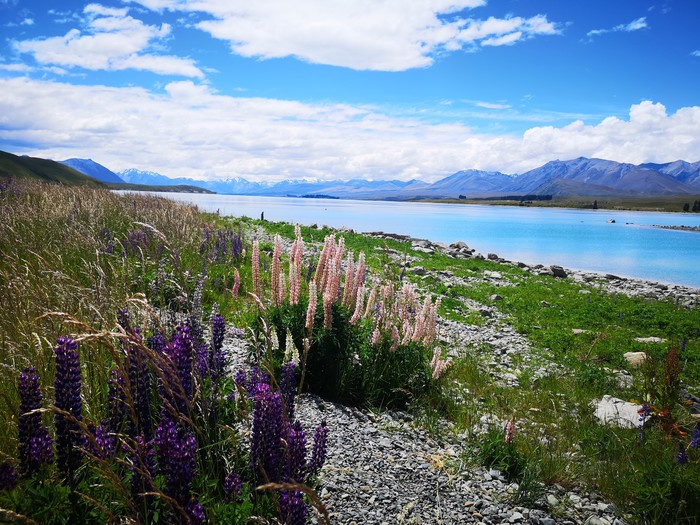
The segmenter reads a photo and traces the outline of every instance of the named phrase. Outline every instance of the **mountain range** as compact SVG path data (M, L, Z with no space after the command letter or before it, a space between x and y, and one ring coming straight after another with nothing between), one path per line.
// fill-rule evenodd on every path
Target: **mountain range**
M77 177L78 182L108 183L112 188L127 185L145 185L180 191L173 186L189 186L182 191L196 191L200 188L217 193L262 196L322 197L350 199L405 200L425 198L436 199L480 198L511 196L594 197L642 197L672 195L700 195L700 162L690 163L680 160L664 164L648 163L638 165L585 157L565 161L555 160L522 174L510 175L495 171L467 170L459 171L433 183L416 180L371 180L355 179L347 181L289 180L278 182L256 182L238 178L215 181L206 181L189 178L170 178L158 173L131 168L117 173L90 159L73 158L58 162L0 152L0 174L27 176L34 169L33 175L49 179L58 177L66 180Z
M644 164L636 165L600 159L580 158L566 161L554 160L540 167L518 175L509 175L495 171L465 170L457 172L432 184L420 181L378 180L322 181L290 180L274 183L253 182L240 178L217 181L202 181L186 178L171 179L157 173L129 169L118 173L125 182L143 184L184 184L195 185L220 193L247 195L320 197L403 200L423 198L441 199L476 198L531 195L540 196L634 197L672 195L700 195L700 162L691 163L680 161L663 164Z

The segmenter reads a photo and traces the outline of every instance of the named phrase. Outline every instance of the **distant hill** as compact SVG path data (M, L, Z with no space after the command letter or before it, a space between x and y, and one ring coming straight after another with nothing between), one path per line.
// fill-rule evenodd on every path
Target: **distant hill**
M59 162L64 165L68 166L88 176L103 182L110 183L124 183L124 181L113 172L104 166L90 159L71 158Z
M45 159L25 156L19 156L6 152L0 151L0 176L7 177L27 178L70 185L84 185L94 187L106 187L103 183L76 170L70 167L54 161Z

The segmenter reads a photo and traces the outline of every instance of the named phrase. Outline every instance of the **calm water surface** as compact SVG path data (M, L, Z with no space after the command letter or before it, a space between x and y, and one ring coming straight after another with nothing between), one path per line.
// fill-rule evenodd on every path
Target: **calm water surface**
M565 267L686 285L700 288L700 233L659 229L652 225L677 225L700 226L700 214L694 214L493 206L314 199L168 193L161 193L171 198L195 204L201 209L226 215L259 218L263 211L266 220L339 227L346 226L360 232L379 231L399 233L449 244L461 240L482 254L495 253L506 259L533 264L557 264Z

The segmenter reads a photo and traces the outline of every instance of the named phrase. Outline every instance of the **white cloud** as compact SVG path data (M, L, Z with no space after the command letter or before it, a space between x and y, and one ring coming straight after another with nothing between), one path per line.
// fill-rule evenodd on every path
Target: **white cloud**
M252 2L248 0L131 0L151 9L198 12L210 15L210 19L200 22L197 27L217 38L228 42L233 53L243 56L267 59L293 56L308 62L364 70L399 71L430 66L437 55L455 52L463 49L472 50L479 45L504 45L541 35L559 33L558 27L541 14L528 19L517 17L481 20L465 17L465 11L485 5L485 0L413 0L406 2L399 0L341 0L330 2L326 0L271 0L264 2Z
M641 17L627 24L620 24L609 29L595 29L588 32L587 36L592 38L592 37L607 33L614 32L631 32L643 29L648 28L648 25L646 21L646 17Z
M9 71L13 72L26 73L30 72L35 69L23 63L14 63L12 64L0 64L0 70Z
M210 177L223 178L240 176L253 180L276 180L295 177L315 177L320 179L391 178L435 180L465 168L523 172L556 158L597 157L633 163L700 160L700 106L685 107L669 115L662 104L647 101L631 106L628 119L609 117L591 125L577 120L564 127L543 126L532 128L521 136L477 134L462 124L429 124L415 118L393 118L373 108L340 104L311 104L282 100L225 96L192 81L171 82L161 94L142 89L76 85L14 78L0 80L0 144L28 144L17 153L55 158L90 157L116 171L131 167L153 170L171 176Z
M692 56L700 57L700 50L696 50L691 53Z
M475 106L487 109L507 109L511 108L511 106L507 104L497 103L485 102L481 101L477 101L473 103Z
M14 47L18 52L31 54L39 64L84 68L91 70L114 70L135 69L151 71L159 74L176 75L197 78L205 76L192 59L164 55L144 53L152 45L170 34L171 28L167 23L159 27L145 24L142 21L129 16L127 8L118 9L105 7L97 4L89 4L83 9L86 17L84 31L72 29L63 36L13 42Z

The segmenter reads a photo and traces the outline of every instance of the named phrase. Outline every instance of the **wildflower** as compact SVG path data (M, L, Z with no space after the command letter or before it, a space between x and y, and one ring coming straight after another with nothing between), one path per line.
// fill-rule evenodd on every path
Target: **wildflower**
M256 238L253 242L251 259L252 269L253 292L257 298L262 299L262 294L260 278L260 252L259 243Z
M190 492L192 483L196 475L196 461L197 447L194 435L181 429L169 417L164 416L156 430L155 442L157 454L159 472L164 475L166 482L166 494L184 507L192 511L199 511L196 507L188 508L192 498ZM192 518L196 516L190 512Z
M679 448L678 452L676 456L676 460L679 465L683 465L687 464L689 460L686 448L682 442L679 443Z
M278 307L280 304L279 300L280 280L280 259L282 247L281 242L281 237L276 233L274 240L274 245L272 259L272 265L270 277L271 291L273 300Z
M60 472L72 481L72 477L82 462L82 453L81 449L85 444L85 440L81 432L80 424L82 420L81 377L79 358L76 350L78 345L69 337L60 337L55 348L56 373L55 382L55 406L62 412L55 415L56 429L57 463Z
M279 503L280 507L280 520L286 525L304 525L306 522L307 508L303 500L301 491L281 491Z
M303 483L307 474L306 451L306 437L300 422L296 421L288 428L287 445L287 467L284 481L289 481Z
M280 394L272 391L269 384L258 384L253 401L253 417L251 447L251 457L253 474L257 481L280 482L282 473L282 455L281 440L283 436L283 427L284 423L282 401Z
M176 376L175 380L177 384L173 386L177 397L176 402L178 408L181 412L186 413L188 401L192 399L193 393L193 380L192 376L193 356L192 340L190 334L190 327L183 325L177 327L173 339L167 347L165 352L168 354L173 365Z
M240 288L240 275L237 269L235 267L234 270L234 282L231 292L232 290L232 295L233 299L237 299L238 297L239 292Z
M516 430L515 417L513 415L506 425L505 430L504 440L506 444L510 445L514 443L515 434Z
M288 361L282 365L282 368L280 376L280 390L287 413L288 420L293 420L294 416L294 405L296 390L296 364L292 361Z
M310 333L312 332L317 304L318 297L317 296L317 287L315 282L309 282L309 300L306 315L306 319L305 326L306 330Z
M242 481L239 475L235 471L231 471L224 480L224 491L225 497L224 501L227 503L243 503L242 492Z
M324 324L324 328L327 330L331 330L332 326L332 305L334 301L334 295L330 291L326 291L323 295L323 302Z
M311 457L308 470L310 476L314 476L318 473L325 462L326 458L327 450L329 429L325 420L322 420L321 424L316 429L314 437L314 443L312 448Z
M436 347L434 350L432 359L430 365L433 372L431 377L435 380L439 379L439 378L449 366L451 363L451 359L441 359L441 352L439 347Z
M225 364L225 359L222 350L226 327L225 324L225 319L220 314L216 313L211 320L211 345L209 357L209 366L211 373L213 379L218 379L223 375Z
M637 437L638 440L642 440L644 437L644 426L646 422L647 418L649 418L652 414L652 409L647 403L643 403L638 410L639 417L639 421Z
M690 443L690 447L694 449L695 449L700 447L700 425L696 425L694 428L693 432L693 436Z
M40 413L29 413L42 408L42 398L39 386L39 377L35 368L28 368L20 373L19 384L20 407L18 424L19 436L19 465L21 474L28 477L40 469L42 465L52 462L54 457L52 449L53 441L42 421Z
M129 452L129 460L131 464L132 475L130 481L131 494L134 501L138 503L138 507L143 509L145 515L149 515L153 500L153 496L145 496L144 494L153 490L154 482L156 475L156 455L153 445L153 441L147 441L141 433L134 440L133 447Z
M5 463L0 464L0 491L11 490L15 488L17 481L17 477L15 469L13 465L7 462L3 462Z

